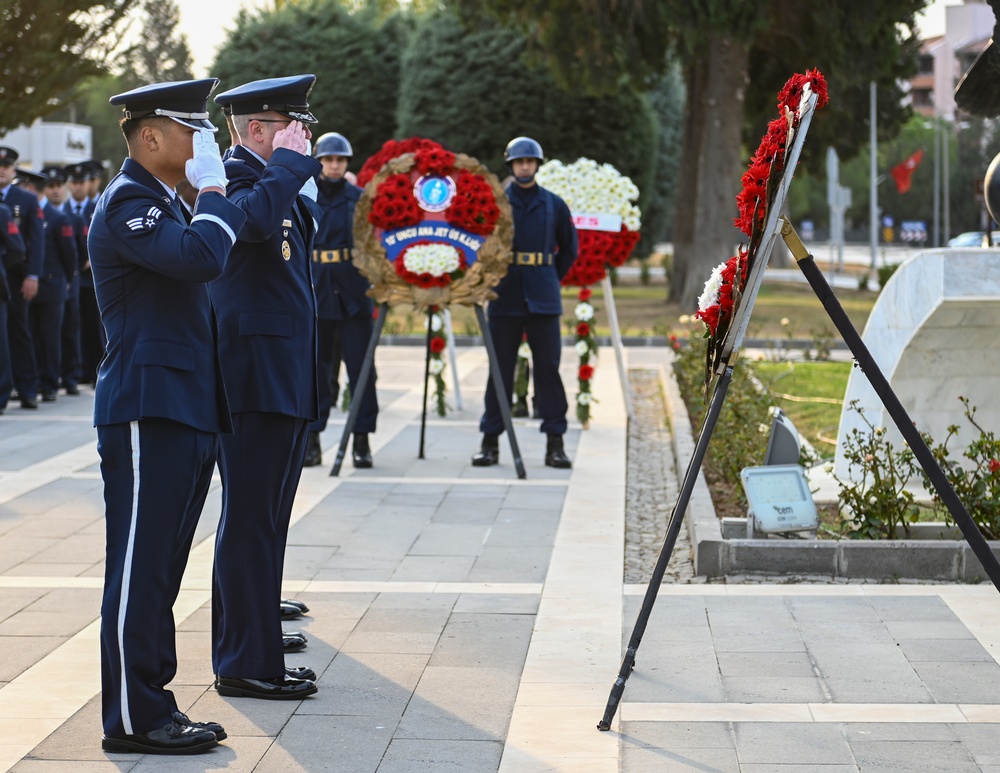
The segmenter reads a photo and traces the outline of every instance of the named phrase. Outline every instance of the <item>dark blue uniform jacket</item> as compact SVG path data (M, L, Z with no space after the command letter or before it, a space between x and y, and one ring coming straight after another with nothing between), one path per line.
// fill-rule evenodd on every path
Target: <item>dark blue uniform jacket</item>
M100 365L95 397L95 425L125 423L151 417L170 419L207 432L231 431L231 422L218 357L217 329L206 283L221 275L237 233L242 229L246 216L218 192L199 195L192 221L188 226L177 201L172 199L161 183L135 161L128 159L100 198L90 229L88 244L102 320L108 338L107 353Z
M347 250L353 248L353 222L356 204L362 193L360 188L344 180L331 183L320 179L317 201L321 214L313 252L313 272L318 308L318 315L321 319L336 320L373 314L374 302L365 294L371 285L369 281L360 273L351 260L335 262L330 261L324 253Z
M76 236L74 229L68 217L49 202L42 208L46 225L45 232L45 247L43 269L39 277L38 291L34 301L40 303L60 303L66 300L67 286L75 277L78 266L78 256Z
M317 417L316 348L316 304L311 275L311 253L314 234L313 213L302 196L294 196L308 179L316 175L322 167L315 159L280 147L265 166L243 146L236 146L225 164L228 179L227 198L244 212L247 218L222 277L211 283L210 291L219 319L221 357L232 413L253 411L277 413L312 420Z
M519 253L543 253L546 257L544 265L517 265L516 260L511 264L506 275L495 288L499 298L489 303L490 316L522 316L529 313L536 314L557 315L562 313L560 281L570 269L577 256L577 236L568 207L559 196L537 185L525 191L513 183L506 192L512 208L514 231L513 250L515 257Z

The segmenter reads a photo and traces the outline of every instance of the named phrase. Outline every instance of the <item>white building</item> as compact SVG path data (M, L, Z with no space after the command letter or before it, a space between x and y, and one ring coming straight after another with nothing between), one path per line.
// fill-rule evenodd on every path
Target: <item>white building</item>
M30 126L23 126L11 131L0 139L0 144L14 148L19 153L18 166L35 172L48 165L66 165L87 160L92 157L92 130L90 126L68 123L47 123L38 119Z

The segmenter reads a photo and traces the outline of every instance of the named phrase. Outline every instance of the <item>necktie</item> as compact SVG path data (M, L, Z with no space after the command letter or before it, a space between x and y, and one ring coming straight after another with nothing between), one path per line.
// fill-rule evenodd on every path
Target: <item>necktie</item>
M77 215L81 215L82 206L80 203L76 203L75 206L75 214Z

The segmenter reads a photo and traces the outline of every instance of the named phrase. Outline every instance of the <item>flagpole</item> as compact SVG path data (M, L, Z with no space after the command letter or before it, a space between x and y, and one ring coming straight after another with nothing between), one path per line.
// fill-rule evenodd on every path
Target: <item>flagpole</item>
M877 269L878 223L877 174L876 99L876 83L871 80L870 87L870 215L870 231L871 269Z
M950 143L950 124L945 121L942 125L943 157L943 242L945 245L950 238L950 211L949 188L949 165Z

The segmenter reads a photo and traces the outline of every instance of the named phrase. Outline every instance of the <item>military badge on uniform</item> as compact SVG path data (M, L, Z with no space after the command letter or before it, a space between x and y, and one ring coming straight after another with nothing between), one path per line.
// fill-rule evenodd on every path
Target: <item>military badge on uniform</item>
M285 261L289 261L291 256L291 251L289 242L286 240L282 242L281 248L282 256Z
M159 219L162 215L162 211L153 205L144 216L137 217L126 221L126 225L133 231L139 231L152 229L157 223Z

